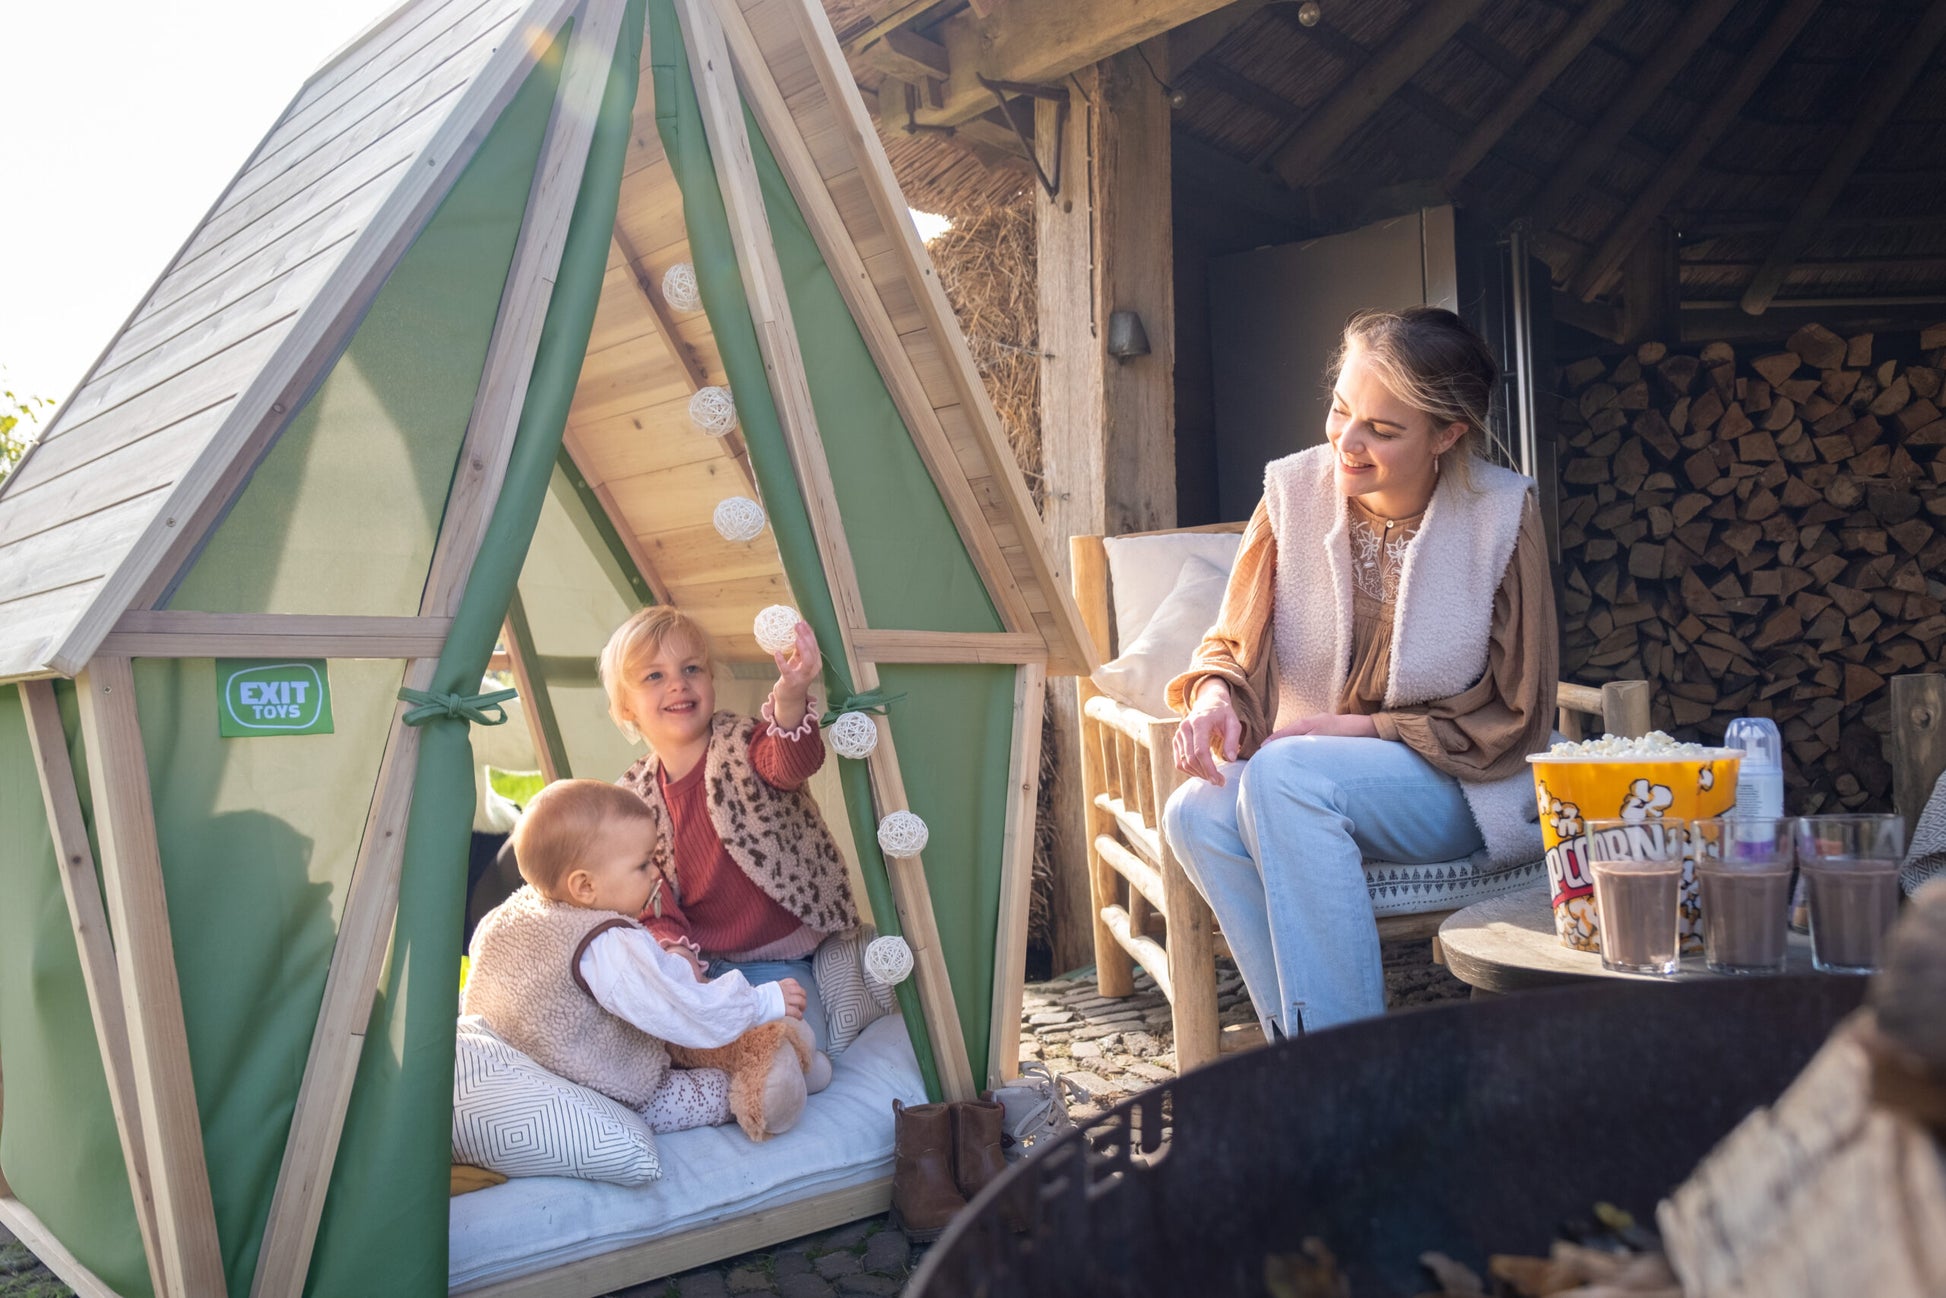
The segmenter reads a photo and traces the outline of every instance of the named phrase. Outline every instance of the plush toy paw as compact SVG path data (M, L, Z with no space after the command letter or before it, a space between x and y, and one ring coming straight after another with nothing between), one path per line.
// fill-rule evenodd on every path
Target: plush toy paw
M706 1049L670 1046L672 1061L682 1067L722 1068L730 1077L729 1107L741 1128L755 1142L789 1129L800 1118L808 1092L807 1077L817 1056L809 1029L798 1020L783 1018L750 1029L726 1046Z

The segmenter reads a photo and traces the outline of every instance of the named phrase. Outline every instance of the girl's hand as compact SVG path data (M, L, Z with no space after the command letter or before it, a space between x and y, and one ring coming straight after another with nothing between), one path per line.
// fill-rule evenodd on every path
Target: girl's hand
M1304 735L1319 735L1349 737L1378 738L1378 732L1375 723L1370 716L1361 714L1318 714L1300 719L1271 733L1266 739L1266 743L1285 737Z
M786 977L777 981L783 993L787 1017L803 1019L808 1001L807 994L801 985L793 978Z
M813 631L806 622L800 620L795 629L793 647L772 654L780 675L771 693L774 721L779 728L786 731L794 730L804 718L810 688L821 677L822 665L821 656Z
M1226 781L1218 768L1213 749L1219 749L1224 761L1236 761L1241 737L1241 725L1230 699L1227 687L1219 680L1199 688L1196 706L1186 715L1176 732L1172 746L1172 755L1177 768L1187 774L1220 786Z

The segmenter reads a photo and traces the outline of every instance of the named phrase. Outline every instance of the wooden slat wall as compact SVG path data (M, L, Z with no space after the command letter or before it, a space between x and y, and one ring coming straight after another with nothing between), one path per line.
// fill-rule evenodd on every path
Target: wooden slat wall
M402 16L300 94L0 492L0 677L38 671L46 656L38 651L91 609L104 584L170 499L170 491L223 427L239 395L257 378L354 247L363 231L492 53L511 33L525 0L448 0Z

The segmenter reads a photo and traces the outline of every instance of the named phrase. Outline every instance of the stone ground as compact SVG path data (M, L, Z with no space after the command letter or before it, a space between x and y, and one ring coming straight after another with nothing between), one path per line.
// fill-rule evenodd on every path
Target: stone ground
M1090 1118L1137 1091L1175 1077L1168 1003L1146 975L1138 970L1135 995L1114 1001L1099 996L1092 968L1025 988L1021 1030L1021 1059L1040 1059L1055 1073L1067 1075L1087 1098L1071 1107L1076 1119ZM820 1298L899 1294L922 1252L879 1217L799 1239L702 1268L616 1292L608 1298L739 1298L743 1295ZM1468 988L1430 960L1430 942L1385 943L1383 951L1389 1000L1394 1007L1465 998ZM69 1292L0 1226L0 1298L72 1298ZM1219 1006L1224 1024L1255 1023L1235 967L1223 961L1219 967Z

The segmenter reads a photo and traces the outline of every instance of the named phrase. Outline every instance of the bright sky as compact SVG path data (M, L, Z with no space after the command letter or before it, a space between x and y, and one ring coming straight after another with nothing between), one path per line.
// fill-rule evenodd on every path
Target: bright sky
M7 189L0 201L0 383L22 394L65 399L307 77L342 45L400 0L102 0L85 4L0 0L0 49L7 53L0 113L0 173Z

